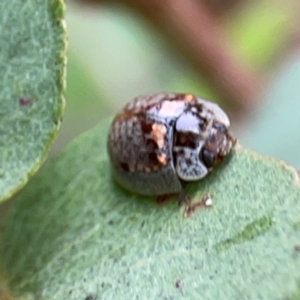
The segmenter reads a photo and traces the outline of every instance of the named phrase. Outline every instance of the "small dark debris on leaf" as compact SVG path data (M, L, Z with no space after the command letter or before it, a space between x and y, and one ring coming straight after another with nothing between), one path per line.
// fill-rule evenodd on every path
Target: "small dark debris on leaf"
M294 244L294 251L299 252L300 252L300 244L296 244L295 246Z
M94 296L90 295L89 295L83 300L96 300L96 298Z
M177 288L181 289L183 286L183 280L180 279L176 281L175 286Z
M191 216L197 209L202 208L209 208L213 206L212 200L209 194L205 194L200 201L194 202L196 203L187 202L186 205L184 212L184 217L187 218Z
M23 97L19 98L19 106L24 107L30 106L32 103L32 99L28 97Z

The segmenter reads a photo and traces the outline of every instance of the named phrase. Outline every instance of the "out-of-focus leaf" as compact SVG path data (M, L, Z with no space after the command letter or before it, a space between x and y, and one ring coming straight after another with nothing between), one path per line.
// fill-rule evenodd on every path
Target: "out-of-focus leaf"
M241 138L243 144L262 153L274 156L284 160L300 170L300 86L299 82L300 74L300 52L298 54L290 58L273 81L265 95L264 94L265 101L253 117L246 131Z
M97 78L92 77L90 71L78 55L71 41L68 53L67 80L67 89L66 94L67 104L64 116L64 121L57 137L51 151L50 156L54 155L79 134L94 126L109 115L111 115L117 110L116 106L110 97L105 92L101 82L97 82Z
M203 180L189 185L187 189L195 202L201 200L202 196L209 193L214 206L197 210L188 218L183 217L184 207L179 208L175 199L161 206L157 205L154 199L133 195L123 190L112 181L106 151L106 139L108 122L104 122L71 143L56 161L41 171L18 196L16 204L7 218L4 231L1 235L1 282L7 283L9 294L21 299L27 297L31 299L138 299L285 299L297 292L297 285L300 275L300 259L297 246L300 239L300 231L297 226L300 221L300 185L298 172L273 159L263 157L237 146L230 158Z
M284 3L263 0L263 1L250 2L238 13L234 15L230 15L227 25L229 36L237 52L242 58L244 61L248 62L251 67L259 69L270 67L270 64L274 61L274 57L281 51L286 42L290 38L290 34L293 26L294 18L292 7L292 2L283 4Z
M61 0L37 0L29 1L5 0L0 2L0 30L1 34L0 45L0 171L0 202L8 198L21 188L36 171L44 160L60 125L64 105L63 94L65 75L65 28L63 19L64 7Z
M84 6L79 8L71 3L68 6L67 18L70 35L70 48L76 48L76 53L85 64L92 77L96 79L104 93L110 98L114 106L121 107L132 98L140 94L151 93L161 91L173 91L193 93L206 98L216 100L220 98L201 76L184 63L168 46L167 42L160 36L141 18L129 10L118 6L112 6L108 9L84 10Z

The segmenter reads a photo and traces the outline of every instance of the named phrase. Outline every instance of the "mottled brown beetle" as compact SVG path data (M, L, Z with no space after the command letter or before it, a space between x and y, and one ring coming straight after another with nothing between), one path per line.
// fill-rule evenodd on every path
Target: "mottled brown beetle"
M178 193L184 195L181 182L200 180L229 153L235 141L228 131L230 122L226 114L218 105L201 99L190 94L159 93L157 94L143 95L134 99L125 106L122 111L115 116L111 125L108 136L108 151L112 167L113 176L120 185L129 190L144 195L164 195Z

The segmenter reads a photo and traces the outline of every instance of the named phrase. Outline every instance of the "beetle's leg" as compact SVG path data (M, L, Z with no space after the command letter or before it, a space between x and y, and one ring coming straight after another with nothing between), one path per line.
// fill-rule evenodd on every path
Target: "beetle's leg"
M199 201L192 203L187 204L185 208L184 214L183 214L185 218L190 217L197 209L204 208L210 208L212 205L212 200L209 194L205 194L200 201Z
M185 193L184 189L182 188L178 196L178 204L180 207L183 203L187 205L188 207L191 203L191 200L189 196Z
M166 194L164 195L160 195L156 197L156 204L161 205L162 205L168 201L169 200L178 195L176 194Z
M169 199L170 195L159 195L161 196L157 196L156 199L156 204L161 205L163 204Z

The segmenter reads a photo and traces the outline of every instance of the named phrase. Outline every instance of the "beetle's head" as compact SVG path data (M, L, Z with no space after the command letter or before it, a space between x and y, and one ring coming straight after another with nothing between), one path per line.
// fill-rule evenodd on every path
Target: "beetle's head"
M199 154L199 158L208 169L210 169L221 162L224 157L228 155L232 147L235 143L235 139L231 136L227 128L224 124L218 122L214 122L209 134L205 141L201 150Z
M236 140L231 135L228 130L230 123L226 114L214 103L203 101L203 105L196 106L180 115L176 122L174 130L174 143L173 148L175 169L179 178L185 181L194 181L202 178L216 165L221 162L226 155L228 155Z

